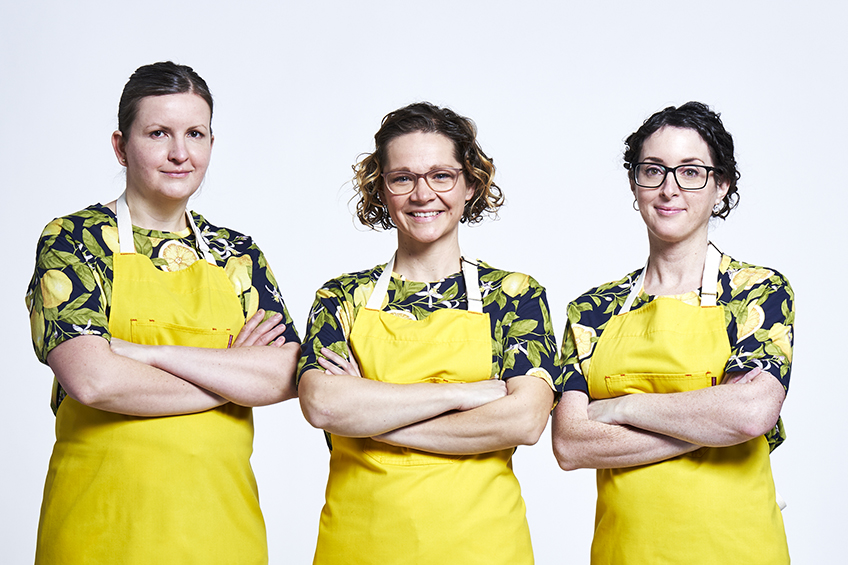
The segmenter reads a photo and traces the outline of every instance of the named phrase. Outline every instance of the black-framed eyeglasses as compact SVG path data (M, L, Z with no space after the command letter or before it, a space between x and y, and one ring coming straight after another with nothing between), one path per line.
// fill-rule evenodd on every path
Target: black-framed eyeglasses
M417 184L420 178L424 178L428 186L433 190L437 192L447 192L454 188L463 170L462 168L442 168L429 171L427 173L419 174L408 171L394 171L381 174L387 188L393 195L403 195L412 192Z
M715 167L699 165L686 164L671 168L656 163L642 162L632 166L634 180L637 186L645 188L658 188L664 183L668 174L672 173L675 180L680 188L684 190L699 190L704 188L708 181L710 172L715 170Z

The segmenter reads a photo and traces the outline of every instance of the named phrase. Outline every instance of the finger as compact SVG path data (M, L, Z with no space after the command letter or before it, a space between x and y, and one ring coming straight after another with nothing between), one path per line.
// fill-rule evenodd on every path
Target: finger
M335 375L340 375L347 374L346 371L339 366L328 360L323 358L318 358L318 362L321 367L325 369L325 373Z
M261 323L264 318L265 312L263 309L259 309L250 319L248 319L240 331L236 339L232 345L232 347L238 347L243 345L251 335L254 329Z
M252 345L264 346L269 344L280 337L284 332L286 328L285 324L280 324L261 334L258 334L258 330L254 332L255 336Z
M328 359L334 363L338 365L342 365L348 363L347 359L328 348L324 347L321 350L321 354Z

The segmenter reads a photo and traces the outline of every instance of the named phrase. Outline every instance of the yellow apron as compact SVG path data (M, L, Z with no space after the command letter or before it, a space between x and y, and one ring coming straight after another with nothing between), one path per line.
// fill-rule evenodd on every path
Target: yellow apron
M767 441L762 436L738 445L719 448L705 448L658 463L628 468L597 470L598 496L592 554L592 565L729 564L784 564L790 561L781 513L776 502ZM586 375L591 399L602 399L637 393L667 393L694 390L720 384L730 352L723 307L716 305L716 294L706 290L716 288L721 254L711 244L705 264L700 308L669 297L660 297L630 313L630 306L641 290L645 269L618 315L611 319L598 342Z
M350 438L333 435L329 477L314 564L430 565L461 564L533 564L533 557L523 499L511 465L512 449L476 455L443 455L390 445L367 438ZM462 260L470 310L438 309L420 322L380 311L391 277L394 258L387 265L366 306L359 313L351 330L350 345L365 378L394 383L449 382L475 382L490 378L492 358L490 316L483 313L476 265Z
M252 564L267 563L267 544L256 483L249 461L252 452L253 426L251 409L230 403L201 413L163 417L135 417L93 409L66 396L58 410L56 424L57 439L49 467L39 525L36 564L78 564ZM118 202L118 224L121 253L114 256L112 305L108 328L114 337L140 344L168 344L225 349L244 324L244 314L225 271L216 265L189 213L189 222L206 260L198 260L185 270L167 273L155 267L147 257L135 253L131 222L123 195Z

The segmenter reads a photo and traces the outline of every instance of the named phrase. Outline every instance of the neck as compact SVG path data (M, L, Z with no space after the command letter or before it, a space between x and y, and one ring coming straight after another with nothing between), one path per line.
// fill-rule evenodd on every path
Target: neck
M679 294L698 289L701 284L708 241L705 233L703 238L694 238L690 241L671 244L655 241L652 237L650 243L650 252L647 270L645 275L644 288L645 292L652 295L668 295Z
M459 271L461 254L457 237L452 241L442 243L436 242L429 244L411 244L403 242L399 237L398 247L394 267L395 272L402 275L408 280L422 282L434 282L445 278Z
M186 201L178 201L150 202L132 192L127 191L126 198L133 225L145 229L169 232L178 232L184 230L188 225L186 217Z

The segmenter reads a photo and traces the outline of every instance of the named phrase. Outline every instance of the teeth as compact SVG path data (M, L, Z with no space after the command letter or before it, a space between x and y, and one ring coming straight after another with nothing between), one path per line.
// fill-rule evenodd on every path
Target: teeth
M439 212L434 211L432 212L416 212L412 214L415 217L429 217L436 216Z

